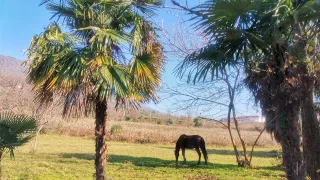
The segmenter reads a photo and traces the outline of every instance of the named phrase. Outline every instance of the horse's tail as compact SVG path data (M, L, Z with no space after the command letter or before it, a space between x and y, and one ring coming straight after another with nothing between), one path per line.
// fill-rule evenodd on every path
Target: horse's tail
M208 154L205 146L205 142L203 138L201 138L200 145L200 147L205 159L208 160Z

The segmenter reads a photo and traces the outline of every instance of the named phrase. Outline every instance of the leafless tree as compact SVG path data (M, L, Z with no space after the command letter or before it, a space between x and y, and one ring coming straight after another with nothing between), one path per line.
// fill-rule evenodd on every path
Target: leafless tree
M41 104L34 105L34 109L32 113L32 117L33 117L36 119L37 123L37 130L34 143L33 146L33 151L35 152L37 149L37 144L40 133L47 124L50 121L55 117L55 113L59 110L59 107L61 110L61 105L60 107L61 102L60 98L53 98L53 99L50 105L47 105L46 108L43 108Z
M201 118L217 122L226 127L229 133L231 142L233 146L237 162L239 166L251 166L252 154L253 150L265 128L261 130L259 135L256 139L250 153L248 153L246 143L242 137L236 114L237 95L241 94L243 88L242 77L243 74L241 64L238 64L231 67L226 68L217 76L213 75L211 79L201 79L201 81L190 81L189 76L185 77L185 73L180 73L180 78L185 80L185 82L180 83L173 87L166 85L161 89L161 93L165 94L167 98L171 100L172 106L178 111L189 111L192 109L202 112L212 112L213 108L215 118L208 118L208 114ZM192 30L184 22L183 17L178 17L179 21L177 26L173 28L172 32L167 32L166 30L162 29L166 51L172 58L181 59L185 58L189 54L202 47L202 44L207 44L209 40L206 36L199 31ZM243 153L242 157L237 148L234 136L232 132L231 123L234 123L237 137L239 138ZM227 116L226 123L219 121L217 117L223 117ZM174 5L184 10L185 6L178 4L174 1L172 1Z

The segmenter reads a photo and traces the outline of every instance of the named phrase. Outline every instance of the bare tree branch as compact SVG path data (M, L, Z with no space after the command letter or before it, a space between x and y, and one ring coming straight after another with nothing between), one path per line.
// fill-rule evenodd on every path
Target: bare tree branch
M186 11L190 13L198 16L203 18L207 18L208 16L197 11L195 11L187 7L182 5L174 0L171 0L172 4L181 8Z
M199 117L202 119L208 120L209 121L213 121L221 124L225 127L228 128L228 126L222 122L218 120L213 119L204 117Z
M275 117L270 121L268 122L260 132L253 145L251 151L250 155L250 159L249 161L251 164L254 149L260 137L263 133L268 125L269 125L277 118Z

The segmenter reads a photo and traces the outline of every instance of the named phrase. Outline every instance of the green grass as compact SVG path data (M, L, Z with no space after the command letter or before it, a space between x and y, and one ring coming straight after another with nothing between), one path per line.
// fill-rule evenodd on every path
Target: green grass
M211 147L207 147L209 155L209 165L197 165L197 153L193 150L186 150L187 165L176 167L175 164L173 150L174 145L144 144L140 144L113 142L109 142L108 150L109 158L109 162L106 171L109 179L201 179L227 179L247 180L254 179L282 179L283 173L278 166L273 166L276 154L275 149L258 148L253 159L253 168L241 168L237 167L232 149L231 148ZM93 179L94 169L94 141L86 139L74 137L49 135L43 135L39 137L37 153L31 153L32 146L31 143L17 149L14 160L11 160L7 153L2 162L3 180L10 179L37 179L41 180L48 179L65 179L69 180L74 179ZM182 159L180 156L180 163Z

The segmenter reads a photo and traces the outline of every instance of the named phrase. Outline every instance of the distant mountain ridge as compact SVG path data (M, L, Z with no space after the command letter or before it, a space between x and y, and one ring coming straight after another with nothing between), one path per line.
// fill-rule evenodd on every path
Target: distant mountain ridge
M13 57L0 55L0 74L4 75L5 76L24 76L25 74L25 70L26 68L22 66L23 61L17 59Z

